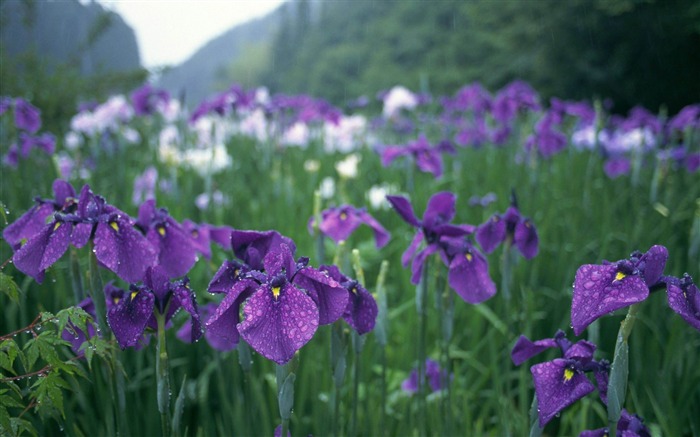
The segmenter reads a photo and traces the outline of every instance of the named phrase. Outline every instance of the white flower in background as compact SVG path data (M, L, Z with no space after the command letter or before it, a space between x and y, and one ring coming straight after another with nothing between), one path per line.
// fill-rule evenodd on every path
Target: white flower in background
M269 90L265 87L258 87L255 91L255 96L254 101L259 105L265 105L270 102L270 97Z
M385 118L390 118L398 113L402 109L406 109L410 110L415 108L418 103L418 99L416 95L406 88L402 86L395 86L385 95L384 100L383 114Z
M580 149L593 149L595 145L596 130L594 125L589 125L587 126L575 131L572 135L571 139L572 143L576 148Z
M300 122L296 122L290 127L285 131L281 139L281 143L288 146L298 146L302 148L307 148L309 141L309 130L308 126L304 123Z
M372 186L369 190L366 195L368 201L372 209L382 209L386 210L390 209L390 205L386 198L387 194L388 195L394 194L398 192L398 188L394 185L384 184Z
M356 149L365 135L367 128L367 119L361 115L355 115L351 116L342 116L337 124L326 122L324 125L324 147L326 152L330 153L334 151L338 151L342 153L348 153Z
M232 160L225 148L221 143L213 147L204 149L188 149L184 154L182 162L199 173L203 177L217 173L231 166Z
M110 97L106 102L98 106L93 112L95 127L98 132L102 132L108 129L116 129L119 125L128 121L133 117L134 113L133 109L124 95L116 95Z
M167 123L172 123L176 121L181 116L182 112L180 101L176 99L170 99L166 102L162 101L158 106L157 110L159 111L163 118Z
M71 130L75 132L80 132L92 136L96 129L94 118L92 113L88 111L84 111L79 113L72 117L71 122Z
M216 206L220 206L225 205L229 203L229 198L223 194L220 190L215 190L211 195L211 196L207 193L203 193L195 197L195 206L201 210L205 210L209 207L210 203Z
M197 136L197 145L201 147L207 147L210 145L224 143L226 139L228 130L224 121L221 117L217 116L208 115L198 118L193 127L193 129Z
M243 118L238 125L238 131L242 134L253 138L259 141L263 142L268 140L268 124L263 110L258 108Z
M319 189L320 196L324 199L331 199L335 194L335 183L334 179L330 177L325 177L321 182Z
M179 166L182 161L181 155L178 149L173 144L161 142L159 146L158 151L159 160L169 166Z
M168 125L163 128L159 134L159 145L166 145L176 147L180 142L180 135L178 130L175 125Z
M653 147L655 143L655 137L649 128L638 128L625 132L617 132L612 135L603 135L603 132L599 137L601 143L609 153L613 155L626 153L634 151L645 151Z
M82 144L83 140L81 135L74 131L69 131L65 136L64 140L64 144L66 149L72 151L78 149Z
M58 168L61 178L67 180L71 178L73 171L75 167L75 163L73 159L69 155L64 152L54 155L57 168Z
M135 144L139 142L140 140L140 134L134 129L129 127L125 127L121 132L124 139L130 144Z
M319 171L320 167L320 162L317 160L306 160L304 163L304 170L309 173L314 173Z
M352 154L347 156L344 160L337 162L335 166L336 170L342 178L351 179L357 177L358 171L358 165L361 160L360 156L356 154Z

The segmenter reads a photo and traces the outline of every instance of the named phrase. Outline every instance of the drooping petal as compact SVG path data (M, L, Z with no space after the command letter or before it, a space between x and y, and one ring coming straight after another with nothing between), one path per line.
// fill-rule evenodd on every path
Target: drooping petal
M525 219L518 222L515 228L514 237L514 241L515 245L521 253L526 259L531 259L537 255L539 247L539 241L536 229L529 220Z
M268 285L262 286L248 298L243 309L244 320L238 324L238 329L241 335L251 347L263 356L281 365L289 361L299 349L312 338L318 326L319 313L315 303L311 298L287 282L277 296Z
M453 219L456 213L456 196L450 192L438 192L429 199L428 204L424 213L422 224L424 228L431 229L436 226L448 223Z
M424 149L423 151L419 152L415 155L416 163L417 167L423 172L430 173L436 178L440 178L443 173L443 165L441 156L439 151L431 149Z
M15 125L18 128L33 134L38 131L42 124L39 109L27 101L21 98L17 98L14 105Z
M585 364L591 362L593 358L594 353L596 349L596 345L591 342L585 340L581 340L568 347L564 354L564 358L573 359L580 363Z
M641 258L639 264L644 266L643 270L645 283L646 282L647 286L651 287L657 283L663 273L668 257L668 251L666 247L659 245L653 245Z
M475 235L476 240L484 251L485 253L489 254L494 251L499 244L505 240L506 236L506 222L498 215L493 215L488 221L478 226Z
M49 203L44 203L33 206L15 221L6 227L3 231L3 237L8 243L14 247L19 246L23 240L28 240L35 235L42 231L46 224L46 220L54 211L54 207Z
M226 226L209 226L209 231L210 239L220 246L225 249L231 249L231 235L233 228Z
M168 295L172 290L171 284L168 276L165 270L160 265L156 265L147 268L143 280L144 286L154 294L156 298L156 303L158 310L162 313L164 309Z
M700 331L700 291L696 284L692 283L692 279L688 284L689 275L685 282L679 284L667 283L667 297L669 306L685 320L689 324L696 329Z
M24 273L32 277L39 283L43 282L44 275L44 271L59 259L66 251L70 242L70 238L72 227L70 223L54 221L44 227L42 231L31 238L20 248L13 255L13 262L18 269Z
M588 325L603 315L646 299L649 294L649 288L641 277L634 275L627 275L619 271L616 264L604 265L594 265L588 264L580 267L577 271L574 285L571 312L571 320L575 335L580 335Z
M146 269L156 263L156 252L150 242L125 219L121 218L107 223L99 223L95 231L94 244L95 254L98 260L106 267L128 282L134 283L143 279Z
M602 402L607 406L607 397L609 378L609 369L604 370L596 371L595 370L594 374L600 397Z
M378 306L373 296L363 287L358 284L351 290L346 308L344 313L343 318L352 328L356 330L359 335L362 335L373 330L375 325L378 312Z
M639 416L635 414L630 414L626 409L622 409L620 419L619 419L617 428L621 433L622 437L651 437L651 432L643 423L643 419Z
M416 369L413 369L407 378L403 381L401 385L401 389L405 392L412 395L418 392L418 374Z
M409 263L414 256L417 250L424 238L424 233L418 230L414 236L413 240L407 248L402 255L402 259L401 259L403 267L407 267Z
M436 252L440 248L435 244L431 244L421 251L414 257L411 267L412 271L411 282L414 284L418 284L422 276L422 272L425 261L429 256Z
M273 277L284 272L287 279L290 279L296 272L296 264L294 260L293 255L290 249L286 244L282 243L276 250L269 251L265 256L263 263L264 270L268 276Z
M405 221L415 227L420 227L420 223L416 217L411 204L409 200L403 196L387 195L386 198L397 212L403 219Z
M139 291L133 290L130 294L126 294L108 311L107 318L108 322L121 348L123 349L137 345L143 334L147 324L153 313L155 299L154 295L146 291Z
M366 224L371 227L374 233L376 245L377 248L381 248L385 246L389 241L391 234L372 216L367 212L363 210L359 210L359 215L360 219Z
M245 279L236 283L224 298L216 309L206 323L207 337L212 345L219 350L229 350L235 348L239 342L240 336L238 328L240 304L259 286L256 282L252 280Z
M492 297L496 292L496 287L488 272L488 263L484 256L476 250L471 250L462 255L456 255L453 259L449 267L448 278L448 283L463 300L469 303L475 304L480 303Z
M208 225L199 225L189 220L183 220L182 226L186 233L190 235L195 250L207 259L211 259L210 232Z
M565 408L593 391L595 387L584 374L568 368L566 360L562 359L556 359L552 361L538 364L531 367L538 404L539 424L542 428Z
M176 221L169 217L165 220L165 225L158 225L148 231L147 235L148 241L157 249L157 261L165 270L170 278L174 278L186 275L195 263L197 258L195 249L190 237Z
M197 306L195 294L193 290L189 286L188 282L184 281L179 281L174 285L173 294L174 300L178 301L181 307L185 309L191 316L192 323L190 340L193 342L197 341L202 335L202 325L199 312Z
M341 275L336 266L321 266L325 270L319 270L309 267L299 270L295 276L293 282L294 286L306 291L318 307L319 317L319 325L324 325L332 323L339 319L343 315L348 303L348 291L338 282L336 274ZM331 271L334 267L336 271ZM328 275L323 272L328 271Z
M386 146L381 149L380 155L382 166L386 167L390 165L394 160L400 156L410 154L410 150L405 146Z
M456 225L452 224L444 224L435 226L431 229L435 234L446 237L458 237L468 235L474 232L475 228L473 225L465 224Z
M85 246L89 241L96 224L89 222L85 222L83 223L77 223L74 227L71 237L71 244L77 248L81 248Z
M514 364L519 365L528 359L536 355L549 348L558 347L555 339L551 338L539 340L534 342L530 340L525 336L521 335L516 342L511 352L511 357Z

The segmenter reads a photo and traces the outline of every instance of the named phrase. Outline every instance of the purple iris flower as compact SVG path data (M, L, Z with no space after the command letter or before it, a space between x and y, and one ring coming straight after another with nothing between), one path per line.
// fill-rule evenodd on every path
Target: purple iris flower
M443 165L441 153L446 153L455 154L456 151L453 145L448 141L443 141L434 147L430 144L425 136L421 134L417 140L404 146L385 146L381 151L381 157L382 165L386 167L390 165L396 158L406 155L411 156L415 159L416 164L421 171L431 173L437 178L441 177L443 172Z
M622 409L619 421L618 419L616 437L651 437L651 433L647 427L645 426L641 417L635 414L630 414L626 409ZM609 437L609 432L608 428L601 428L596 430L584 431L578 435L580 437Z
M681 279L673 278L667 278L667 297L669 306L677 313L688 323L696 329L700 331L700 291L697 285L693 283L692 277L686 273Z
M530 110L535 111L541 109L538 100L538 95L531 86L522 81L513 81L498 92L493 101L492 112L494 119L504 124L509 124L521 111Z
M595 386L585 374L593 371L602 399L606 400L607 385L609 370L609 364L606 360L596 361L592 359L596 348L593 343L583 340L572 344L561 330L556 333L554 338L546 339L533 342L526 337L521 335L517 341L511 353L514 364L519 365L528 359L551 347L559 347L563 357L546 362L537 364L531 367L538 404L539 426L542 428L565 408L595 390Z
M445 384L448 380L447 375L447 371L441 369L438 362L428 358L425 363L425 375L428 385L433 392L436 392L446 388ZM418 373L416 369L413 369L409 375L409 377L402 382L401 389L405 392L411 395L417 393L419 388ZM451 374L449 379L453 379Z
M361 335L365 334L374 329L375 324L378 313L378 307L374 298L359 282L348 277L341 273L337 266L333 265L321 265L319 270L328 274L332 279L336 281L345 289L348 296L347 303L342 316L347 323Z
M96 335L97 333L94 323L88 319L87 326L87 333L77 327L73 324L69 322L64 329L61 335L62 339L70 343L72 351L77 355L80 356L84 355L84 351L80 350L83 343ZM96 319L94 304L90 296L79 303L77 306L82 309L92 317L92 320Z
M543 158L547 159L558 153L564 149L567 143L567 137L562 133L554 128L562 122L562 115L559 111L552 109L544 115L544 117L536 124L533 135L526 140L525 149L529 151L536 149Z
M214 314L207 323L207 329L218 341L235 347L241 337L255 350L265 357L279 364L287 363L300 348L311 339L320 323L331 323L341 316L347 304L347 291L337 282L322 272L307 266L308 258L301 258L295 263L290 246L282 243L266 252L262 263L262 270L249 270L243 273L236 272L236 263L228 264L224 272L217 273L215 290L210 284L210 292L228 288L227 293Z
M210 234L210 228L208 224L198 224L187 219L182 222L182 227L190 237L194 248L196 251L207 259L211 259L211 247L210 243L211 239Z
M651 288L659 285L662 281L662 275L668 256L668 250L663 246L655 245L644 254L637 252L632 253L629 259L621 260L613 263L605 262L601 265L586 264L577 269L573 290L573 297L571 311L572 326L576 335L580 335L587 326L600 317L611 312L645 300L648 296Z
M263 260L267 253L274 250L279 250L282 244L286 245L293 254L297 250L293 241L288 237L282 235L276 231L272 230L266 231L244 230L231 230L230 235L230 245L236 257L243 261L250 269L257 270L264 270Z
M22 158L27 158L33 148L39 148L49 155L54 153L55 148L56 139L52 134L46 133L39 136L35 136L25 133L20 133L19 138L19 153Z
M421 222L417 219L409 200L401 196L387 196L388 201L405 221L418 229L413 240L402 256L402 262L405 268L412 259L412 282L417 285L420 281L423 265L427 257L438 251L443 262L448 268L448 283L462 299L470 303L479 303L493 296L496 291L495 285L488 275L488 265L486 259L463 237L474 232L474 226L449 224L455 215L456 196L449 192L438 192L430 198ZM419 252L418 248L424 240L427 246Z
M143 173L134 179L132 201L134 205L138 205L143 201L150 199L155 199L155 191L158 178L158 170L153 166L149 166Z
M132 92L131 97L134 109L136 115L150 115L154 113L161 107L169 102L170 96L168 92L164 90L155 89L151 84L145 84L144 85Z
M530 220L521 215L516 205L514 204L508 208L504 214L495 214L484 223L478 226L475 235L477 241L485 253L489 254L495 250L498 245L506 240L508 245L513 243L523 256L527 259L531 259L538 254L539 246L539 240L536 228Z
M193 336L197 332L193 333L193 328L196 328L195 324L192 318L188 318L177 332L176 337L180 340L186 343L193 343ZM219 337L212 335L208 330L204 332L204 336L208 344L213 348L220 351L225 351L233 349L236 346L225 342L221 342ZM204 324L215 314L217 305L214 303L210 303L198 307L200 316L200 319Z
M183 307L192 317L191 341L197 341L202 336L202 327L194 292L189 286L189 279L185 278L171 283L166 271L159 266L147 268L142 285L131 285L128 291L119 289L110 285L105 288L106 300L108 308L107 320L121 348L132 347L136 346L142 338L147 327L157 332L158 327L156 313L165 317L166 324Z
M164 268L168 275L172 278L183 276L190 270L197 260L195 246L189 233L176 221L170 216L165 208L156 208L155 200L151 199L143 203L139 208L137 225L143 232L148 240L155 249L157 254L158 264Z
M362 224L368 225L373 231L377 248L381 248L387 244L390 238L390 233L375 219L367 212L365 208L357 208L351 205L344 205L327 209L321 212L321 222L318 229L325 235L331 238L337 243L344 241ZM315 222L315 217L312 216L309 220L308 225L309 232L311 233Z
M45 270L59 259L71 244L78 248L85 246L92 239L94 243L94 253L100 264L108 268L127 281L134 281L143 276L145 269L155 261L153 249L146 239L134 227L133 221L128 215L107 203L103 197L95 195L86 184L82 189L77 203L69 198L64 199L65 207L55 213L52 220L33 235L13 254L13 261L18 269L41 283L43 279ZM59 184L61 190L65 190L61 196L71 191L63 184ZM32 229L31 222L29 228L24 228L24 233L28 229Z
M620 176L625 175L630 173L631 167L631 163L628 157L622 156L616 156L618 157L613 157L607 160L604 165L604 171L610 179L614 179Z
M33 236L39 233L45 226L48 218L55 212L68 209L77 202L75 190L70 183L60 179L56 179L53 184L54 199L42 199L38 197L34 199L35 205L3 230L3 238L16 250L20 248L23 243Z
M469 206L475 207L479 206L480 207L486 207L497 200L496 193L490 192L482 197L475 195L471 197L468 202Z
M40 110L27 101L21 98L16 98L14 102L14 106L15 124L17 128L33 134L37 132L41 126Z

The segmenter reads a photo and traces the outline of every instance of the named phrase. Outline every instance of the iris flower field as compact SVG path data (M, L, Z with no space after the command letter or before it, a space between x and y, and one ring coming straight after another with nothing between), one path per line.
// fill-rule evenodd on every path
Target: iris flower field
M669 114L636 107L625 114L612 113L607 101L544 100L527 82L516 81L494 91L473 82L443 97L399 86L337 108L318 96L273 94L235 85L190 109L164 91L147 84L124 95L82 105L60 135L43 129L42 109L23 96L0 97L1 210L0 435L161 436L687 436L700 435L700 292L695 282L700 278L700 103Z

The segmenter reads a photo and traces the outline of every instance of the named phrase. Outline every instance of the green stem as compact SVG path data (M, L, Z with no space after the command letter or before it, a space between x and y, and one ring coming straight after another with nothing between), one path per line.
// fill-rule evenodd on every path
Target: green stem
M427 435L426 424L426 371L425 363L426 357L427 306L427 297L428 291L430 258L428 257L424 262L422 269L420 282L417 288L416 299L416 305L419 319L418 348L418 363L417 367L418 379L418 402L419 406L418 417L418 434L420 437Z
M341 392L345 374L346 364L346 341L341 322L338 321L332 324L331 339L331 366L333 374L334 389L333 394L333 405L332 432L334 436L342 435L340 427L340 404Z
M386 376L386 348L388 340L388 325L387 314L388 310L386 294L384 284L389 265L388 261L383 260L381 264L376 287L376 298L378 309L377 319L374 332L376 340L380 347L381 384L381 398L380 437L386 436L386 411L387 399Z
M287 437L289 430L289 422L291 418L294 402L294 384L296 377L294 371L298 363L298 355L295 355L290 362L285 365L278 365L276 371L278 390L278 403L281 421L281 436Z
M448 282L444 280L444 277L439 276L441 283L438 287L441 291L438 297L438 314L440 314L440 324L442 334L441 349L441 375L440 373L441 386L445 391L441 404L444 430L442 435L451 435L451 426L452 422L451 413L451 395L450 372L449 345L452 337L454 312L453 305L453 295Z
M171 423L170 394L169 367L166 345L165 330L165 314L156 314L158 329L157 358L156 362L157 372L157 397L158 409L161 415L162 435L168 437L172 434L170 427Z

